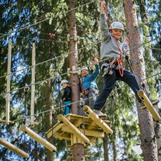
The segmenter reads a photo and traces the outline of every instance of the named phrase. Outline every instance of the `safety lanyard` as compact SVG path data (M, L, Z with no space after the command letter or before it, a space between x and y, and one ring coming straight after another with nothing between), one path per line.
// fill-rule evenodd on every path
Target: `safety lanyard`
M118 43L118 40L115 39L117 46L119 50L119 57L117 58L118 68L120 76L123 77L124 71L123 65L122 52Z

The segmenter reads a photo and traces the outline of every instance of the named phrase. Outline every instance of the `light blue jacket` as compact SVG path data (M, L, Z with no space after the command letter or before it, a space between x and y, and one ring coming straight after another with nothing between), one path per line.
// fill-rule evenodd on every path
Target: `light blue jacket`
M95 81L97 76L98 76L99 72L99 66L97 65L95 65L95 70L92 74L88 74L88 75L82 78L81 79L81 86L82 90L90 89L94 87L95 88L97 88L97 85Z

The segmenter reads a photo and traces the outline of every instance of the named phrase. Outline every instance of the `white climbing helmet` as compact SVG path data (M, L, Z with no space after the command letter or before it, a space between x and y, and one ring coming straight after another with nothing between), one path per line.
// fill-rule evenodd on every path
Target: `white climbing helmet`
M69 81L64 79L64 80L61 81L61 85L66 84L64 83L68 84L69 82Z
M119 29L123 31L124 31L124 26L121 22L117 21L114 21L110 26L109 30L110 29Z
M89 69L85 66L84 65L81 69L81 71L86 70L87 70Z

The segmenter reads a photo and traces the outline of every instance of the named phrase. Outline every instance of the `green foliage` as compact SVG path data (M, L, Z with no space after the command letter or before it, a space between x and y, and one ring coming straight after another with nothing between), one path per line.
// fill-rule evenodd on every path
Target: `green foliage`
M1 37L0 62L0 77L6 75L7 59L6 54L8 41L10 38L13 42L14 46L12 54L12 72L16 72L12 77L11 84L12 90L23 87L31 84L31 63L32 43L36 42L36 63L52 59L44 63L36 66L36 82L50 78L50 79L37 84L36 87L36 91L35 112L38 114L43 111L53 108L54 110L52 123L57 122L56 118L57 114L62 112L60 97L56 100L52 99L53 87L52 81L56 76L58 71L64 79L67 77L67 69L69 66L67 57L69 48L68 44L69 40L67 15L69 14L68 8L65 0L46 0L36 1L22 1L7 3L7 2L0 6L0 11L2 18L0 21L0 33L9 34L9 35ZM107 101L107 107L105 111L109 118L114 134L109 137L109 148L110 154L116 155L115 157L119 160L127 158L127 160L136 161L140 161L143 159L132 149L135 145L140 144L138 123L136 109L134 101L134 95L125 84L119 84L113 91ZM98 3L94 1L90 3L86 0L78 0L76 8L78 50L79 56L79 66L87 65L88 66L94 55L99 55L100 41L100 35L98 30L99 26L98 21L99 14ZM14 142L28 152L31 158L35 159L45 158L46 154L44 149L33 141L20 133L17 128L25 121L25 115L29 115L31 94L30 88L23 88L13 93L11 103L12 107L11 112L11 119L16 121L15 125L1 126L1 136L8 138L12 141L14 141L16 137L12 137L13 130L19 138ZM125 21L122 9L123 4L122 1L108 1L111 15L114 20L120 20ZM43 136L49 126L49 114L39 114L36 118L39 124L33 129ZM147 76L153 75L154 71L158 65L157 61L152 61L148 49L150 46L146 46L145 57ZM0 91L1 119L5 119L5 98L6 78L0 78ZM89 154L92 154L87 158L90 159L97 160L103 157L103 153L102 142L98 141L94 147L88 150ZM65 150L64 154L61 158L65 160L69 154L69 149L65 148L66 143L60 141L54 140L54 145L59 149L55 159ZM153 37L157 37L159 33L153 31L154 27L145 26L143 21L143 26L144 35L149 35L149 31ZM158 10L157 8L158 14L154 13L154 16L149 19L149 24L152 22L160 21L161 4L159 3ZM1 147L0 152L2 160L6 157L9 159L14 156ZM155 97L156 93L154 87L154 79L153 77L148 80L151 92ZM160 52L153 49L154 56L160 63ZM148 1L147 7L148 6L152 5L152 11L156 11L153 8L157 4L156 1ZM98 84L102 86L103 82L101 77L99 77ZM17 71L20 67L24 67L25 70L18 72ZM156 43L154 47L160 48L160 44ZM50 67L51 63L53 66L53 71L51 72ZM145 44L148 40L144 36ZM158 25L158 32L160 28ZM12 32L12 37L10 34Z

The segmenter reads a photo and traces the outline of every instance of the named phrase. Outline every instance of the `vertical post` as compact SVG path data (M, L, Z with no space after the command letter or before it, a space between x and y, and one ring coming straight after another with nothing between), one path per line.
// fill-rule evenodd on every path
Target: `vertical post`
M6 93L7 91L6 98L6 123L9 123L10 119L10 88L11 74L11 57L12 47L11 42L9 42L8 47L8 55L7 70L7 88Z
M76 103L73 103L72 106L72 113L77 114L78 114L79 110L79 105L78 100L80 99L79 84L79 78L77 73L78 59L77 41L77 35L76 20L75 9L77 0L67 0L67 4L69 9L68 15L68 19L69 37L69 64L71 72L70 81L71 81L72 93L72 101ZM73 161L83 161L85 160L84 151L84 145L79 143L76 143L72 145L72 151Z
M36 54L35 43L33 43L32 46L32 72L31 87L31 106L30 111L31 109L30 113L31 117L31 124L34 124L34 113L35 99L35 60Z
M68 16L68 20L69 36L69 64L71 72L70 78L72 91L72 100L74 103L72 105L72 113L77 114L78 114L79 110L79 104L78 100L80 99L79 84L79 79L77 71L78 61L78 57L77 40L77 31L76 22L75 9L77 0L67 0L67 4L69 8Z
M73 161L85 161L85 157L83 156L85 156L84 145L80 143L76 143L78 144L74 144L72 147L72 157Z

